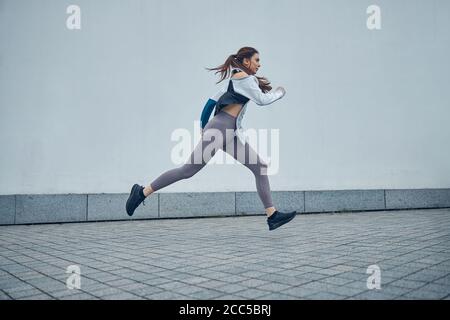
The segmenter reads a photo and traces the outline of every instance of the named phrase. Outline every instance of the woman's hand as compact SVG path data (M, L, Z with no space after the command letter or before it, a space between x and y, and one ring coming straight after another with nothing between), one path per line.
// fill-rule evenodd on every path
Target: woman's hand
M286 95L286 90L282 87L281 86L276 89L277 90L281 90L281 91L284 97L285 93Z

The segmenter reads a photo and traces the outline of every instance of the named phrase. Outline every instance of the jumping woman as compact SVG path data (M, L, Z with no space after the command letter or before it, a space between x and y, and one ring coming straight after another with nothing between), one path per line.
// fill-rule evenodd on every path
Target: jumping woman
M222 74L218 83L227 78L231 69L231 74L227 88L223 88L208 100L202 111L200 120L202 133L202 139L194 149L187 162L180 167L169 170L163 173L146 187L134 183L126 204L126 210L128 215L132 216L136 208L152 193L182 179L187 179L193 176L202 169L215 154L218 149L222 149L249 169L255 176L257 192L265 208L269 230L273 230L290 221L295 217L296 211L284 213L276 210L272 202L269 180L267 176L267 165L247 142L247 138L243 133L241 122L249 101L253 101L258 105L268 105L283 97L286 93L283 87L279 87L271 92L272 88L266 78L255 76L260 66L260 60L258 51L250 47L243 47L235 54L230 55L223 65L207 70ZM207 155L203 154L205 149L212 150ZM209 121L214 106L215 110L213 118Z

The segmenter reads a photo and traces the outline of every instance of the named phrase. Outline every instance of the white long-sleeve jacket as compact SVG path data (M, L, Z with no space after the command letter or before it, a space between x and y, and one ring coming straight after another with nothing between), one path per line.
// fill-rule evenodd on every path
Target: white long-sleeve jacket
M280 89L274 90L264 94L259 87L257 78L253 75L249 75L238 79L230 78L229 81L232 81L234 91L248 98L248 102L243 105L236 119L236 133L241 142L244 144L248 139L242 126L242 120L246 110L249 100L254 102L260 106L269 105L284 96L284 91ZM203 109L200 122L203 129L209 119L210 115L220 97L227 91L228 85L224 86L217 92L212 96L211 96Z

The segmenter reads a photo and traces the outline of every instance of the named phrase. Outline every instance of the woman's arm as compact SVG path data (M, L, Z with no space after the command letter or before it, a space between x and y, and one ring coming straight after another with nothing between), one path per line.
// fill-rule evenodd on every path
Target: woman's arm
M285 95L285 90L280 87L272 91L267 93L263 93L259 87L257 78L255 76L251 76L247 78L239 81L238 83L234 82L234 90L238 93L245 96L254 102L258 105L268 105L281 98Z

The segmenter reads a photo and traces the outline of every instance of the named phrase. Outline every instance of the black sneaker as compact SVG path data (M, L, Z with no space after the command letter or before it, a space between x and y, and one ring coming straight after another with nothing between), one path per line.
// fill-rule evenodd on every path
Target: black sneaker
M132 216L135 210L140 204L142 202L144 202L144 206L145 205L144 201L146 197L143 195L143 191L144 187L137 184L134 184L132 188L128 199L126 203L126 209L128 216ZM142 189L142 194L141 192Z
M296 211L285 213L277 211L275 211L271 216L267 218L267 222L269 227L269 230L273 230L292 220L296 215Z

